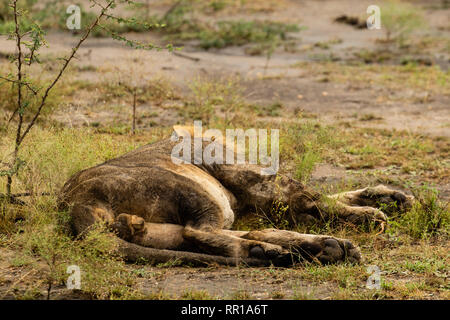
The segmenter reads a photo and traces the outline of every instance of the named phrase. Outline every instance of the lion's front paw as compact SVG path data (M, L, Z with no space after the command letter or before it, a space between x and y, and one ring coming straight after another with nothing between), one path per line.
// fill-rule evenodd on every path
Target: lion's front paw
M385 214L380 210L376 208L370 207L347 207L347 215L345 220L352 223L356 225L361 225L368 226L375 225L375 226L379 225L383 225L387 222L387 218Z
M113 229L117 232L119 237L125 240L129 241L135 234L144 229L145 225L145 221L143 218L133 215L122 213L116 218L112 225Z
M278 253L277 261L286 266L290 265L296 262L310 261L318 261L322 263L332 263L345 261L354 262L359 262L361 258L360 250L348 240L335 238L330 236L307 234L302 234L293 231L269 229L258 231L253 231L246 234L246 238L263 242L280 245L285 249ZM260 250L255 248L253 253L259 254Z
M375 187L370 187L363 189L359 195L361 203L362 202L369 206L377 207L381 207L384 211L388 211L388 213L400 210L406 210L411 208L415 197L405 194L404 192L391 189L383 185L379 185Z

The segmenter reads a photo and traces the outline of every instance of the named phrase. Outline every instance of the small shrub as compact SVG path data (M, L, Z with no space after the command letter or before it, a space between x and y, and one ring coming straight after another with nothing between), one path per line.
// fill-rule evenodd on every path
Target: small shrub
M257 214L259 218L259 228L268 227L278 229L288 229L290 224L288 213L289 206L282 201L278 199L273 201L271 209L269 213L262 212Z
M242 108L243 104L242 90L239 85L239 79L235 77L229 77L221 80L212 80L199 78L193 81L189 88L192 90L192 96L191 101L187 102L185 106L182 110L183 115L187 118L197 120L202 120L207 124L222 112L226 124L227 124L233 121L232 116Z
M27 10L27 14L21 22L21 27L25 30L30 30L32 26L32 21L39 23L40 27L46 30L57 29L71 32L74 34L79 34L88 28L96 20L96 13L86 10L81 4L77 4L80 8L82 18L81 21L81 30L69 30L66 25L66 21L70 14L66 13L66 9L71 3L66 0L54 0L46 1L42 4L35 0L27 0L18 4L21 9ZM110 35L110 31L119 34L129 32L143 32L149 29L150 25L147 21L147 17L144 17L144 11L140 9L143 5L139 3L128 3L128 9L135 9L134 17L138 17L138 19L122 19L119 21L116 19L109 19L104 22L101 27L95 27L92 32L93 37L106 37ZM8 7L8 1L2 1L0 4L0 34L5 34L13 31L15 27L12 14Z
M305 152L298 156L296 160L296 169L295 174L297 179L301 181L306 182L309 180L312 173L316 164L321 160L320 154L313 150L311 143L306 143L305 148Z
M415 6L396 0L390 0L381 9L381 20L386 33L386 41L396 40L401 46L409 35L415 30L424 26L424 19L422 13Z
M158 30L168 35L170 39L183 41L190 40L199 40L202 48L207 50L213 48L224 48L230 46L239 46L247 44L256 44L263 45L263 51L267 51L270 56L273 44L287 39L287 33L300 31L300 28L295 24L288 24L279 22L267 21L247 21L243 20L231 21L220 21L214 24L203 22L196 18L194 14L197 10L194 2L190 1L180 1L169 10L162 18L154 16L150 19L150 23L155 25L164 27ZM210 6L215 11L223 9L226 4L222 1L210 2Z
M280 154L286 158L285 160L294 160L295 166L295 177L304 183L308 182L314 169L315 165L321 161L327 149L335 148L337 141L336 135L333 135L331 127L323 126L318 123L310 121L299 124L295 124L288 126L286 130L283 130L280 139Z
M448 203L442 203L439 199L437 190L427 187L422 187L415 191L414 193L416 200L411 209L395 221L390 222L394 228L394 231L398 230L404 232L414 238L419 239L424 239L436 236L449 237L450 213Z
M251 43L272 43L278 39L286 41L287 33L300 31L297 25L266 21L222 21L218 23L216 28L209 30L205 30L199 34L202 48L206 49L215 48L222 48L230 46L239 46Z
M52 290L56 285L64 284L69 276L66 272L69 265L76 265L80 267L81 273L81 291L95 298L103 299L124 298L137 295L131 285L134 283L131 274L125 269L125 265L117 250L116 237L102 225L94 225L81 237L74 239L67 233L69 220L67 214L54 211L52 202L41 201L28 211L25 222L9 240L9 245L22 255L20 260L36 266L44 264L44 267L37 267L37 270L47 287L47 299L50 299Z
M241 289L236 291L231 294L231 299L234 300L252 300L253 298L250 293L245 290L244 290Z

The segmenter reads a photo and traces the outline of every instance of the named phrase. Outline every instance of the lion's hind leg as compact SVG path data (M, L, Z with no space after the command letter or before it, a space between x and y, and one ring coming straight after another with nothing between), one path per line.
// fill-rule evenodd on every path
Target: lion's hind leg
M113 228L121 239L138 245L157 249L180 250L193 250L192 246L183 237L183 233L184 227L181 225L162 223L153 223L145 222L143 218L133 215L125 214L123 213L118 216L112 225Z
M268 265L270 261L265 257L250 254L250 250L259 245L265 246L265 250L273 249L272 256L277 257L283 250L280 246L269 244L264 245L258 242L243 239L213 230L211 231L199 230L174 224L152 223L145 222L141 217L127 214L120 214L114 222L112 226L121 240L121 250L128 260L135 261L141 257L151 262L166 262L171 260L196 264L206 264L215 263L227 265L237 265L241 263L256 266ZM241 254L235 255L236 252Z
M291 264L290 255L289 251L279 245L255 240L246 239L242 236L246 233L238 232L235 235L233 231L225 230L220 230L204 228L194 228L189 226L184 228L183 233L183 237L202 251L209 254L235 258L239 260L244 259L253 258L265 261L269 261L274 264L280 266L286 266Z
M259 231L251 231L244 235L243 238L257 241L261 241L279 245L288 250L292 253L292 258L296 261L318 261L325 264L349 261L350 262L359 262L361 258L360 250L348 240L322 235L301 234L296 232L283 230L271 229L267 229Z
M153 223L145 222L143 218L134 215L124 214L120 214L116 219L112 225L113 228L121 239L141 246L158 249L181 250L185 251L200 252L212 255L239 258L254 258L270 260L275 260L288 252L278 245L245 239L231 233L227 230L221 230L208 227L198 228L173 224Z

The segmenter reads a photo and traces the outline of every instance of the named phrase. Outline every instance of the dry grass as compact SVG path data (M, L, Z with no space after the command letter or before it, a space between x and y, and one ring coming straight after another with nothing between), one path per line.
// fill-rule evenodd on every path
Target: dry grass
M281 8L285 8L288 0L254 0L250 1L242 0L198 0L192 3L196 10L204 13L213 14L228 14L243 13L272 12ZM158 2L162 5L171 6L176 2L172 0L162 0Z
M309 265L290 270L277 270L276 277L302 279L312 284L327 283L333 298L348 299L409 298L444 298L448 292L448 285L445 280L448 275L448 238L443 235L424 240L416 240L406 234L403 229L393 227L393 231L384 236L362 235L346 229L324 229L315 231L352 239L361 246L366 260L365 264L357 266L351 265L325 266ZM105 134L97 133L93 128L75 129L54 129L36 128L20 155L28 163L14 186L14 191L57 191L70 175L82 169L112 158L146 143L154 141L168 135L171 130L154 130L131 137L124 135ZM41 226L57 226L56 220L42 220L54 207L56 199L52 196L47 199L30 199L32 207L22 212L27 218L24 224L9 224L9 237L2 245L17 251L17 258L10 262L15 267L24 266L33 270L33 259L41 260L44 253L28 253L27 248L31 248L27 239L38 239L44 249L53 248L56 243L45 244L51 239L38 237ZM108 289L103 285L89 289L93 296L102 297L136 297L136 293L129 292L127 283L117 283L117 289ZM367 264L378 265L383 272L383 288L375 292L364 288L368 276L365 270ZM316 139L319 152L326 151L322 156L325 162L329 155L328 138ZM213 298L205 292L192 291L183 295L184 298L196 299ZM306 299L315 297L314 293L299 290L287 298ZM397 156L405 160L413 157L407 152L411 147L407 144L401 146ZM55 234L59 250L63 250L71 242L60 235ZM325 129L311 126L308 131L311 138L316 134L322 134ZM248 299L252 296L246 291L234 293L233 298ZM420 153L421 148L412 147L419 160L421 156L428 156L428 152ZM169 298L168 294L160 292L146 298ZM19 226L25 232L20 235L15 233ZM268 273L267 277L275 277L264 269L260 272ZM386 139L391 139L390 135L380 135ZM103 263L108 260L105 255L104 261L94 260ZM27 287L27 292L31 292L32 287ZM439 170L431 166L430 171ZM241 274L245 276L247 271L243 270ZM359 148L356 142L349 141ZM4 145L8 137L3 138ZM334 152L341 152L338 147ZM5 185L0 185L2 191Z
M129 115L133 88L139 89L138 102L149 107L149 113L140 115L141 119L154 117L155 106L165 108L166 102L188 123L194 118L204 120L211 128L241 127L280 128L282 172L293 176L319 190L333 193L382 182L413 190L422 185L447 185L450 181L449 169L450 143L448 138L431 137L404 131L353 127L338 124L325 125L308 117L286 115L283 104L248 105L242 93L243 83L237 78L199 79L190 86L190 95L184 97L163 77L144 78L136 85L132 78L125 78L112 68L107 69L94 66L78 66L70 70L72 77L65 79L56 89L48 112L27 138L19 155L25 164L13 184L13 192L51 192L49 197L30 197L26 199L29 206L17 207L0 203L0 290L7 288L8 295L17 298L43 298L43 289L51 283L53 287L50 291L63 287L67 264L80 264L85 272L82 290L88 298L207 299L222 298L205 290L192 289L172 294L159 289L144 296L137 287L138 278L157 278L160 282L171 277L175 264L159 265L156 274L147 266L126 265L115 253L115 244L110 234L99 226L85 239L73 240L65 231L65 215L56 211L56 194L66 180L74 173L170 135L172 127L140 128L135 136L129 135ZM350 239L361 247L365 260L361 265L346 264L327 266L307 264L290 269L275 268L253 269L219 269L232 272L239 279L249 279L270 284L269 299L288 299L449 299L449 207L431 188L425 188L417 193L421 199L406 215L389 218L390 226L384 235L362 234L354 229L340 226L298 227L297 231L329 234ZM318 80L359 87L428 92L422 103L434 95L449 95L450 73L435 67L420 66L414 63L401 66L386 65L346 64L325 61L302 63L294 65ZM202 15L224 16L244 12L270 12L280 9L286 1L265 0L243 1L220 0L210 1L196 1ZM65 106L81 106L86 113L106 112L113 115L111 121L100 121L76 128L66 128L52 117L53 110L66 111ZM14 136L5 126L15 93L7 84L0 88L0 162L8 161ZM310 176L319 163L344 169L348 179L335 185L314 184ZM367 265L377 265L381 271L382 287L378 290L366 289ZM238 220L234 228L249 229L268 227L257 218L250 220ZM236 299L253 299L253 293L246 288L230 292L226 297ZM54 55L43 56L47 77L53 72ZM80 80L82 72L93 72L99 81ZM427 49L437 45L435 39L422 39L422 46ZM315 45L327 51L334 42L322 42ZM376 120L373 114L359 116L360 121ZM0 193L5 192L5 179L0 179ZM361 53L361 58L379 59L368 53ZM162 1L165 9L175 1ZM405 101L414 102L417 97L405 97ZM11 281L12 271L21 276ZM307 283L310 289L298 284Z

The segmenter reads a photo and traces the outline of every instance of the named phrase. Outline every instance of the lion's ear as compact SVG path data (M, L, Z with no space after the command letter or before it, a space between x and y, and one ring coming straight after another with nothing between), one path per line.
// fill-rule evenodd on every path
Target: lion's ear
M190 134L191 137L195 136L194 135L194 127L192 126L184 126L176 125L172 127L178 136L183 136L187 133L186 132Z

